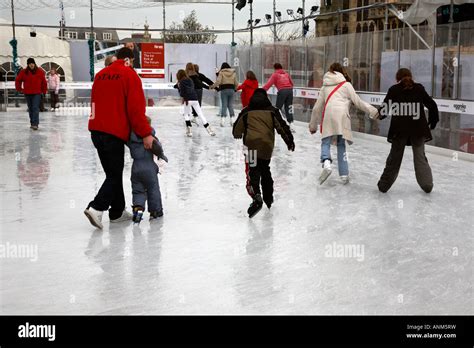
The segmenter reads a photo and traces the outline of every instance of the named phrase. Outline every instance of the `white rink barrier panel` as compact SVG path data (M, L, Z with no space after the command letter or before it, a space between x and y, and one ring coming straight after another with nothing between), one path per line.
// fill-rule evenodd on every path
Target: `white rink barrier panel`
M474 101L460 100L442 99L434 98L440 112L474 115ZM294 87L294 97L308 99L317 99L319 96L319 89L314 88ZM385 93L363 92L357 92L361 99L373 105L380 105L383 101L386 95ZM92 88L92 82L73 82L69 83L61 83L61 89L82 90ZM174 89L174 83L165 83L143 82L143 88L146 90L159 90ZM11 81L9 82L0 82L0 89L15 89L15 83ZM268 93L272 95L276 95L277 91L275 87L269 89Z

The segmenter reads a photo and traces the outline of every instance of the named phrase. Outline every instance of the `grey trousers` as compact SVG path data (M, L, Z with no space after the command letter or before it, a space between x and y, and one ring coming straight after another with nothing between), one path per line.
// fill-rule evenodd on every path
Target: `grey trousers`
M387 192L396 180L402 161L406 144L410 138L414 159L414 166L416 179L421 188L427 193L431 192L433 188L433 181L432 172L425 154L424 147L424 139L418 138L411 138L408 136L395 136L392 140L392 145L390 153L387 159L384 171L378 183L378 187L381 192Z
M148 201L148 211L153 212L162 210L162 202L160 188L157 174L156 170L152 170L149 172L142 171L138 173L132 173L132 194L133 206L138 206L145 207L145 202Z
M293 89L283 89L277 92L276 108L277 108L281 110L284 105L285 112L285 116L288 123L292 123L293 121Z

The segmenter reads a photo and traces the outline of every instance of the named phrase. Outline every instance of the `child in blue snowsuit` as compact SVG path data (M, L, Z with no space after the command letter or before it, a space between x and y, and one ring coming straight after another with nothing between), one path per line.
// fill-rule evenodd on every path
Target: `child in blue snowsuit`
M145 209L145 204L148 200L148 210L150 214L150 219L154 219L163 216L162 202L158 177L159 169L153 158L154 155L168 162L168 160L164 154L162 146L156 137L151 151L145 150L142 138L138 137L134 132L131 132L130 139L128 144L133 161L131 178L133 202L133 221L139 223ZM155 131L152 127L152 135L155 136ZM152 120L148 118L150 124Z

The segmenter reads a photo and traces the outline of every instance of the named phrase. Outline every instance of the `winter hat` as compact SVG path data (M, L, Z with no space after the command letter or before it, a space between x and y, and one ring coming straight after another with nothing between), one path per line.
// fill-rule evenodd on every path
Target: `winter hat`
M28 58L27 60L27 64L33 63L36 64L34 58Z

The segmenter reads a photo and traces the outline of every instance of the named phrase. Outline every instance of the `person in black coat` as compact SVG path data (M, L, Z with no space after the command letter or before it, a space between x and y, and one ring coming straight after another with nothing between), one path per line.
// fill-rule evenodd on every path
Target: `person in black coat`
M207 121L202 111L198 101L198 96L196 92L195 86L192 79L187 75L185 70L182 69L177 72L177 84L174 86L178 88L180 96L182 97L182 103L181 113L184 117L186 125L186 134L188 137L192 137L192 133L191 129L192 127L190 117L191 119L192 109L196 110L198 116L201 120L204 126L207 131L211 136L215 136L215 133Z
M427 193L431 192L433 188L433 177L424 149L424 143L432 140L431 130L435 129L439 119L437 104L428 94L422 85L413 81L412 73L409 69L403 68L396 73L397 83L390 88L379 111L381 120L391 115L391 122L387 139L392 145L390 153L387 159L384 171L378 183L379 190L384 193L389 190L397 178L403 157L405 146L412 146L416 179L421 188ZM425 106L429 112L427 119L424 111Z

